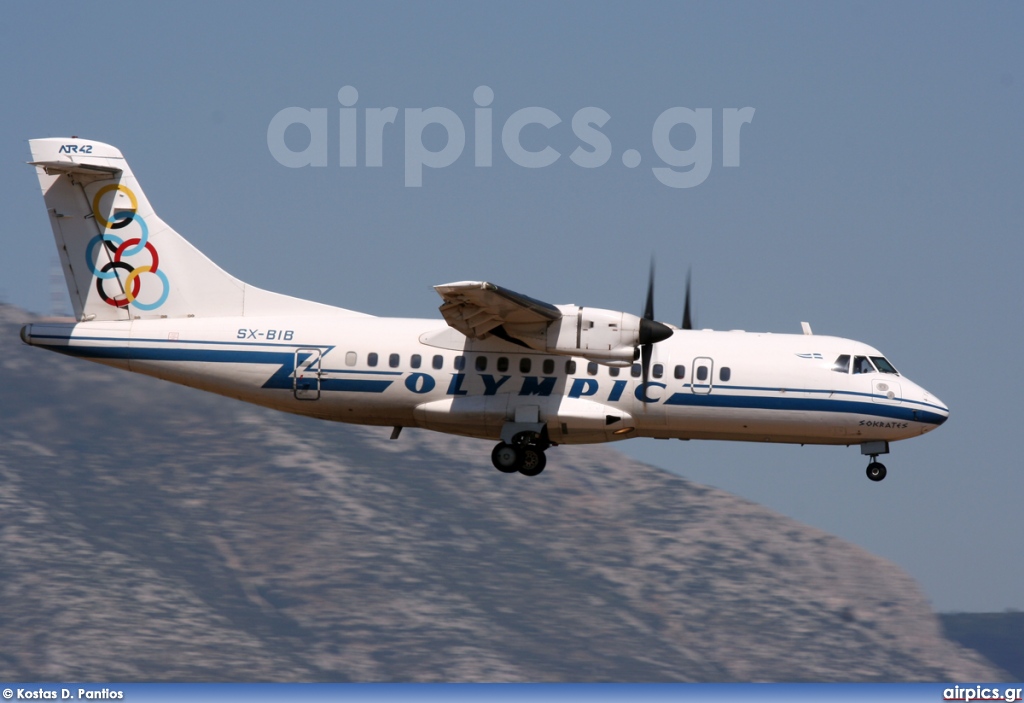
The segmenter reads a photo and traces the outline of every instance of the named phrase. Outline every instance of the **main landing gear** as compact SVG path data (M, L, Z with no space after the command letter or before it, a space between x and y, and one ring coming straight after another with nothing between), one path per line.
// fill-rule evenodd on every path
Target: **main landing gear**
M546 466L546 460L545 449L550 445L545 445L529 433L524 433L515 437L512 444L501 442L497 444L492 452L492 462L496 469L504 473L520 473L527 476L535 476L540 474Z

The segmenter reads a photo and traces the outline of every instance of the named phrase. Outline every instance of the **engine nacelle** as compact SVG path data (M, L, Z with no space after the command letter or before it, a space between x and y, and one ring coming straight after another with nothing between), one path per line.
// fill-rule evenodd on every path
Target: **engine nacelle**
M634 361L635 350L640 342L641 317L624 312L585 307L565 306L561 320L549 326L547 338L547 351L554 353L585 356L589 358L602 360L613 365L628 366Z
M646 322L637 316L625 312L565 305L557 306L562 313L561 318L541 328L533 325L527 326L505 325L507 332L536 350L561 355L580 355L614 366L628 366L634 361L636 348L641 342L641 330Z

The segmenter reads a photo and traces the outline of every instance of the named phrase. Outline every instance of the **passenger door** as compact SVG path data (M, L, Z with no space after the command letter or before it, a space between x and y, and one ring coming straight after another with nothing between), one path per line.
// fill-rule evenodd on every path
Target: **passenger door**
M299 400L318 400L320 396L321 366L321 350L313 348L300 348L295 351L293 382L293 390L295 398Z
M691 389L694 394L710 394L713 387L714 367L714 363L712 359L708 357L696 357L693 362L692 369Z

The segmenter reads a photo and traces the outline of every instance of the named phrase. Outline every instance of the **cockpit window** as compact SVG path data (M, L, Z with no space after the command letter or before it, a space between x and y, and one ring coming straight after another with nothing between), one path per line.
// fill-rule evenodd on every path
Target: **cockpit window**
M845 374L849 373L850 355L840 355L836 360L832 368L833 371Z
M857 356L854 358L853 371L854 374L858 374L873 373L875 370L867 356Z
M879 356L871 358L878 370L883 373L898 375L898 372L886 358Z

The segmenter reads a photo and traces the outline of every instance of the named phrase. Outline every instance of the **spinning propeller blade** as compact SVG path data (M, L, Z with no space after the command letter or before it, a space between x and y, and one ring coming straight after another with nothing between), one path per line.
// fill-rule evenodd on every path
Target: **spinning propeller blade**
M684 307L681 330L693 330L693 323L691 313L691 281L692 267L688 272L686 286Z
M646 303L643 318L641 319L638 338L642 373L642 386L645 398L653 349L653 345L670 337L673 333L672 328L654 320L654 261L652 257ZM646 406L646 399L643 404Z

